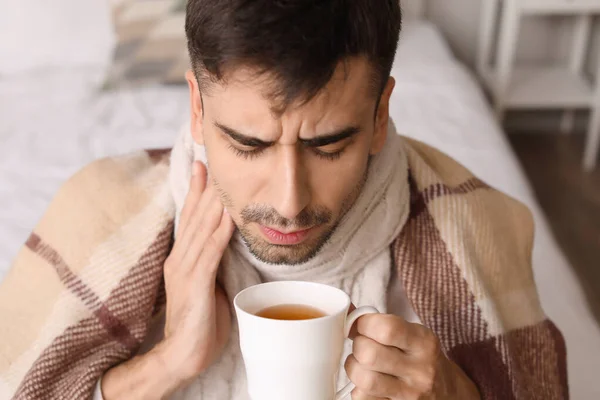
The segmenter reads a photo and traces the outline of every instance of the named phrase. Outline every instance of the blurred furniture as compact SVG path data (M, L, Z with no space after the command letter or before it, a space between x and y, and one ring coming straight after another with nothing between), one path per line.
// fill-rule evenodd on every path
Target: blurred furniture
M595 84L586 78L583 71L588 49L593 15L600 14L600 0L483 0L482 6L481 29L477 67L479 74L491 92L495 109L498 119L502 120L506 109L565 109L561 129L565 132L572 131L575 109L590 108L591 114L584 154L583 164L585 169L593 169L596 164L600 142L600 68L596 75ZM514 66L515 55L518 42L521 18L529 15L568 15L576 19L576 25L568 66ZM494 43L496 28L498 33L496 50L494 55ZM491 58L495 58L495 66L490 66Z
M113 60L104 87L111 90L123 89L129 87L140 87L155 84L163 84L188 85L184 75L190 66L187 48L187 41L184 28L185 22L185 11L187 0L119 0L112 3L112 14L116 37L116 43Z

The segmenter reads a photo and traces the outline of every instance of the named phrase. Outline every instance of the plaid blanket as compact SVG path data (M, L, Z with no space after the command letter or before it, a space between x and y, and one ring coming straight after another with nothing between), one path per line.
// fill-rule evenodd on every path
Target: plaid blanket
M172 245L174 207L168 186L169 150L159 150L100 160L86 167L63 186L19 254L0 289L0 399L91 399L95 384L103 372L134 355L144 340L152 320L164 307L165 299L162 269ZM401 277L408 297L421 320L437 334L448 357L461 366L479 388L483 399L568 399L565 343L557 327L545 317L538 299L531 266L533 223L529 210L515 200L489 187L452 159L419 142L407 140L411 195L410 218L393 245L394 266Z

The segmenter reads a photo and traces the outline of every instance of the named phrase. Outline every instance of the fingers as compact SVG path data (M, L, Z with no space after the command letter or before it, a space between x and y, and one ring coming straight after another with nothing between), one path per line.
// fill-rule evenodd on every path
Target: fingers
M190 252L190 247L197 239L204 240L209 237L217 226L222 213L223 207L211 182L208 181L205 189L195 207L190 214L186 225L179 239L175 241L175 246L172 252L182 260L185 254ZM209 223L213 229L208 233L206 229ZM199 232L202 235L198 236Z
M422 325L410 323L394 315L376 314L367 314L358 319L357 324L357 330L360 335L366 336L376 341L381 344L388 346L395 347L409 353L419 353L433 349L424 348L422 344L437 340L428 329Z
M358 382L351 378L358 388L369 395L375 396L395 398L393 393L400 394L404 396L423 395L430 393L438 380L441 351L439 341L433 332L421 324L412 324L394 315L379 315L366 315L358 319L357 324L358 335L353 341L353 357L348 362L348 366L354 371L347 374L354 373ZM397 382L390 381L392 376ZM375 386L377 390L371 391Z
M210 238L215 233L221 222L223 214L223 207L217 196L209 188L205 194L205 199L203 199L194 214L191 216L190 221L180 241L181 251L184 252L182 267L188 271L194 268L201 254L204 250Z
M235 226L231 217L225 209L222 215L220 224L215 233L215 238L217 242L221 247L219 248L223 251L228 244L232 236L235 229Z
M192 169L192 176L190 180L190 187L180 217L179 226L176 235L176 239L179 239L187 225L189 218L195 209L198 202L206 186L206 169L203 163L199 162L194 162Z
M406 374L410 375L410 373L414 368L414 361L403 352L397 348L383 345L365 336L359 335L353 341L353 355L363 368L376 372L382 373L398 377L402 377Z
M223 211L220 223L218 227L213 234L207 241L200 257L199 263L209 270L211 277L216 277L217 270L223 254L230 240L234 230L234 224L228 213L224 212Z
M348 377L355 385L357 391L363 395L367 395L376 398L401 398L402 383L399 379L392 376L369 370L360 364L354 356L350 355L346 360L345 367Z
M223 212L219 225L210 237L206 241L194 265L194 276L192 279L196 279L199 285L206 285L207 292L212 290L216 283L216 276L218 271L218 267L220 263L224 252L234 231L234 225L232 220L228 213Z
M204 166L200 163L196 163L196 173L192 178L191 186L182 215L177 239L170 257L172 261L168 265L176 265L177 273L187 277L192 272L200 282L208 282L214 287L214 278L224 251L234 230L234 225L230 216L225 212L217 191L211 181L207 178Z

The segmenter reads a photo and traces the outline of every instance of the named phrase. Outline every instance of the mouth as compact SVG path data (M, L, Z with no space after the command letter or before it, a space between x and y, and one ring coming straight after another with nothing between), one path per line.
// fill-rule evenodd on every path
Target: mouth
M286 232L282 232L278 230L264 226L260 225L260 230L263 235L271 244L278 245L297 245L305 241L308 237L314 227L307 229L295 231Z

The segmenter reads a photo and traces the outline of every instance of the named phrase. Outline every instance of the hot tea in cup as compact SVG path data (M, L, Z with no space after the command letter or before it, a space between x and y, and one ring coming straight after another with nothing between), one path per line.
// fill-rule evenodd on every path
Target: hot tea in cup
M256 315L260 317L278 320L304 320L325 317L327 314L317 308L309 306L296 304L283 304L265 308L257 313Z
M371 307L361 307L348 314L351 301L347 294L336 288L327 285L305 282L290 281L261 284L247 288L235 297L234 304L238 321L240 346L246 369L249 395L252 400L340 400L346 398L354 388L353 384L348 385L336 393L336 384L343 351L343 346L353 324L361 315L379 312Z

